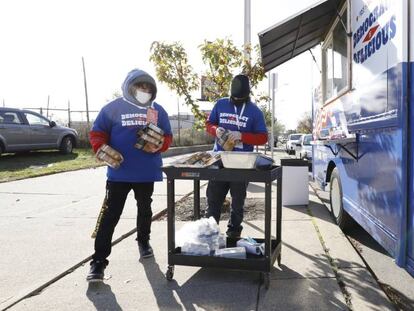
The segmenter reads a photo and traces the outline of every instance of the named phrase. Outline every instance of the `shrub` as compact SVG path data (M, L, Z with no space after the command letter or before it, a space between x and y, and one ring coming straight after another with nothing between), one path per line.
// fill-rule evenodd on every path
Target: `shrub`
M210 144L214 143L214 137L213 137L206 132L204 131L199 131L192 128L186 128L188 129L184 129L180 130L180 135L179 137L178 133L174 133L172 146L188 146L197 145Z
M78 133L79 139L79 143L77 147L82 148L91 148L91 146L89 142L89 134L90 128L92 125L92 121L90 126L89 128L86 122L73 122L71 125L72 128L76 129L76 130Z

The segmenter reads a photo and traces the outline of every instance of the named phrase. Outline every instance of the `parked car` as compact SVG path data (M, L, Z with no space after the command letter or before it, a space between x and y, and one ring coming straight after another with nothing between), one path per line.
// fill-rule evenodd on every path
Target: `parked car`
M296 146L296 145L304 134L298 133L294 133L296 134L290 134L286 143L286 152L289 154L295 154Z
M0 154L5 153L25 152L33 150L54 149L58 149L64 154L72 153L73 149L78 143L78 134L75 129L65 127L58 125L54 122L35 112L28 110L24 110L12 108L0 108Z
M287 137L283 136L279 136L279 142L282 144L286 144L287 141Z
M313 138L312 139L312 134L307 134L302 136L300 140L297 144L296 147L296 157L297 157L301 159L306 159L311 160L312 158L312 147L311 142Z

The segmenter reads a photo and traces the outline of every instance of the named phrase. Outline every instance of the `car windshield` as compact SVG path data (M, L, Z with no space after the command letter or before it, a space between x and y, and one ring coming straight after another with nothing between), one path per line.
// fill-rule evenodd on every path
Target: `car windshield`
M290 140L299 140L300 139L302 135L298 134L294 134L296 135L291 135L290 138Z
M303 144L306 145L310 145L310 143L312 140L312 135L306 135L303 140Z

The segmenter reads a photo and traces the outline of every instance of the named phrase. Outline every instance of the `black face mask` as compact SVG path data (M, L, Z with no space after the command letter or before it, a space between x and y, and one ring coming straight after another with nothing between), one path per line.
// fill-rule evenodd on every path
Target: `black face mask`
M248 100L249 102L249 96L242 98L240 98L230 97L230 101L235 105L241 105L247 102Z
M249 80L247 76L245 75L238 75L233 78L231 85L231 94L230 98L232 102L236 105L239 105L244 103L249 100L250 88Z

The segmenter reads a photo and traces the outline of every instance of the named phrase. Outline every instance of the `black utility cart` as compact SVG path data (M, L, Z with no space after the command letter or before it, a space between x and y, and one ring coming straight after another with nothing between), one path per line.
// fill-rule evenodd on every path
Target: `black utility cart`
M282 184L282 166L274 166L268 170L216 168L188 168L168 166L163 168L167 178L168 215L167 219L168 227L168 269L166 273L166 278L170 281L173 277L175 265L223 268L242 270L257 271L261 272L261 279L267 289L269 287L270 273L272 266L277 258L279 267L281 263L281 228L282 208L281 204ZM197 256L182 254L180 248L175 246L175 179L194 180L194 219L200 218L200 180L230 181L261 182L265 183L265 227L264 238L253 238L260 243L265 243L265 252L264 256L256 256L248 254L246 259L240 259L226 258L211 256ZM276 219L276 239L272 239L271 235L272 219L272 207L271 188L273 180L277 180ZM227 238L227 247L232 247L236 246L237 239Z

